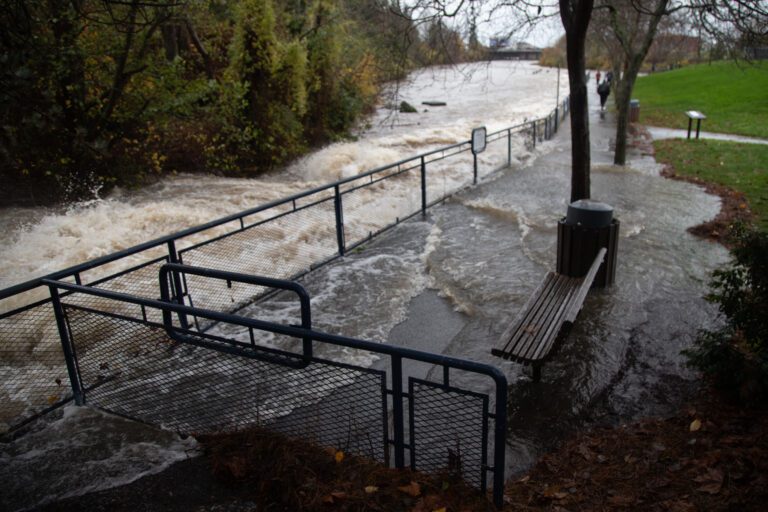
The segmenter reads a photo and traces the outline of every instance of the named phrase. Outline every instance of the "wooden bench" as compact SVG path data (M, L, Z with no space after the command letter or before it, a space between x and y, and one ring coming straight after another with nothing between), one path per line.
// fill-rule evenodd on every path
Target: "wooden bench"
M601 248L586 275L581 278L570 277L550 271L543 281L532 294L513 322L500 339L501 348L492 350L492 354L506 359L533 366L533 381L538 382L541 376L541 367L567 336L581 309L587 294L604 259L607 249Z

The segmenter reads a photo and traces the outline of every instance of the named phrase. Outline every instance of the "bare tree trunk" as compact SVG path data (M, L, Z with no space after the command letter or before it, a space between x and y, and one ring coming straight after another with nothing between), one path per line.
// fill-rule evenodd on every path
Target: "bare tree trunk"
M213 64L209 55L206 51L195 30L194 26L188 18L185 18L184 20L187 31L193 45L200 55L203 60L205 72L208 79L213 79L214 77Z
M659 23L664 16L668 14L666 10L669 0L656 0L652 10L643 11L643 15L648 17L646 30L642 35L640 47L634 47L631 38L628 34L629 30L620 23L615 8L611 13L611 21L615 36L623 48L624 54L623 58L624 68L622 75L616 77L616 105L618 113L614 158L614 165L626 165L627 137L627 131L629 124L629 104L634 85L644 60L655 37Z
M629 124L629 106L630 98L635 80L629 81L630 72L625 72L621 80L618 81L615 88L616 95L617 119L616 138L615 142L614 165L625 165L626 161L627 139L627 132Z
M572 147L571 202L581 199L590 199L590 172L591 160L585 56L585 47L586 35L593 7L593 0L560 0L560 14L566 33L567 65L569 70L571 139Z

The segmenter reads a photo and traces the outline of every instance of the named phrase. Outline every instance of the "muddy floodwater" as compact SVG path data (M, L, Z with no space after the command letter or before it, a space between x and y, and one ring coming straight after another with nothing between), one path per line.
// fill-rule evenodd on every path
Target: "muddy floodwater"
M621 168L610 165L611 118L601 120L592 106L592 197L612 205L621 223L616 281L609 289L591 291L575 327L555 358L543 368L542 382L533 384L528 368L493 357L490 350L546 272L555 268L556 222L564 215L570 193L569 136L566 128L556 138L517 158L511 168L491 175L420 217L401 225L356 252L305 277L304 282L312 297L313 325L321 330L447 354L501 367L511 385L508 401L507 476L524 470L543 452L574 432L597 422L617 422L673 410L694 380L679 352L690 345L698 330L718 323L716 308L702 300L711 271L728 259L721 246L692 237L685 229L712 218L719 209L719 199L688 183L665 180L651 158L633 154L631 165ZM415 146L418 139L438 146L466 138L469 128L497 112L484 101L506 108L494 128L550 111L555 98L536 93L545 83L554 97L554 76L536 67L499 63L483 84L470 86L456 96L476 100L447 102L457 110L414 119L413 126L398 118L385 129L388 117L381 111L368 139L319 152L290 170L295 180L275 179L270 187L245 181L184 177L166 182L132 197L104 199L63 212L8 210L3 218L11 252L3 256L20 276L54 268L29 268L32 253L50 254L58 266L78 256L96 256L115 247L96 243L76 249L87 254L57 253L49 238L55 236L77 248L77 238L98 239L97 230L112 219L115 233L136 241L158 229L176 227L178 215L201 223L216 215L290 193L309 183L342 177L362 170L351 164L374 141L382 159L396 160L391 147ZM68 410L21 444L0 446L0 478L11 483L11 509L110 486L162 469L169 461L196 454L194 441L126 426L125 420ZM78 485L67 454L85 441L73 435L87 427L90 437L89 458L103 461L104 484ZM445 98L451 81L433 76L416 80L401 93L410 100ZM248 313L264 319L279 319L290 312L255 306ZM376 366L379 362L349 353L348 363ZM495 96L502 87L524 92L504 98ZM234 198L229 204L209 200L211 194ZM184 201L164 202L174 189ZM320 168L331 169L330 174L314 175ZM32 224L19 224L25 213ZM145 450L148 463L138 464ZM12 277L8 271L3 277L6 285Z

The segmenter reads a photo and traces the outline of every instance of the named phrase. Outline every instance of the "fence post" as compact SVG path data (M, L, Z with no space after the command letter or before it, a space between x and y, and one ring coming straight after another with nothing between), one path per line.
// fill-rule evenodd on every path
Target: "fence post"
M507 129L507 141L508 151L507 166L511 165L511 129Z
M334 186L334 204L338 250L340 256L344 256L345 254L344 226L343 221L343 211L342 198L340 192L339 186L338 184Z
M507 399L508 385L505 378L494 379L496 386L494 429L494 472L493 495L494 504L501 509L503 505L504 490L505 480L504 482L506 459L505 454L507 422Z
M559 105L557 106L555 110L555 116L554 131L556 134L559 128Z
M395 468L405 468L404 446L405 444L404 437L404 420L403 399L402 376L402 357L398 355L391 355L392 373L393 421L395 456Z
M535 119L532 123L533 141L533 145L534 149L536 147L537 139L537 122Z
M57 288L53 285L49 285L50 293L60 339L70 381L74 400L77 405L83 405L85 402L85 397L79 371L74 348L71 342L63 308L61 304Z
M427 201L426 178L426 166L425 157L421 155L420 163L421 161L421 191L422 213L422 217L425 218L427 209Z
M184 304L183 293L183 289L180 274L175 271L171 273L174 291L175 291L175 296L177 303L182 305ZM170 240L167 244L170 263L181 263L177 253L174 240ZM183 329L187 329L189 326L186 314L182 313L178 313L179 322Z

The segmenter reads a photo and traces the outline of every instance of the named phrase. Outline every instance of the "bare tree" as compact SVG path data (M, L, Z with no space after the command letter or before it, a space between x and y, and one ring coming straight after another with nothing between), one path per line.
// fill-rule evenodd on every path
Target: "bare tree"
M740 0L730 1L708 0L689 0L685 2L676 2L669 0L598 0L595 10L595 28L603 32L603 39L608 47L614 74L616 79L613 85L617 110L616 144L613 163L623 166L626 162L629 104L636 79L656 37L659 28L663 22L669 22L671 16L678 14L687 18L689 26L727 43L733 56L737 55L736 50L745 38L765 37L768 26L768 2L761 0Z
M664 17L669 15L674 9L669 9L670 0L598 0L599 4L596 8L596 26L604 31L608 44L614 43L615 51L610 52L614 78L612 86L615 92L615 102L617 110L616 146L614 156L614 164L623 166L626 162L627 132L629 117L629 102L636 79L657 32L659 24Z
M585 55L585 42L594 4L594 0L560 0L560 15L566 34L566 55L569 74L571 137L572 144L571 201L590 198L590 172L591 160L587 94L586 64Z

